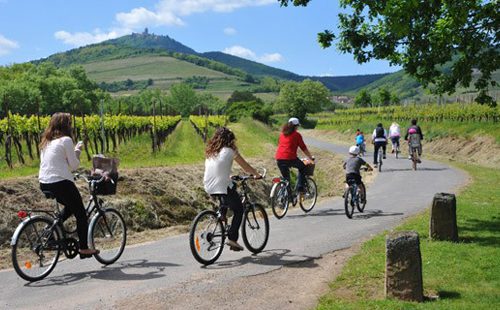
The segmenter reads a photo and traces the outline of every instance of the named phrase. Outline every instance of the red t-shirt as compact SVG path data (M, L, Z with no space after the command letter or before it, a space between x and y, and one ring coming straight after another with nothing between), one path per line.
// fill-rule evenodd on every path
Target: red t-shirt
M298 158L297 151L298 147L300 147L302 151L306 151L307 149L302 137L297 131L293 131L290 135L286 136L282 133L280 134L277 152L276 151L275 159L280 160L293 160Z

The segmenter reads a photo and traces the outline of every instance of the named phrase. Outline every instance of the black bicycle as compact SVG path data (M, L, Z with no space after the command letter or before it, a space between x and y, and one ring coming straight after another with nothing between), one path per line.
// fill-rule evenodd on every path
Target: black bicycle
M359 212L363 212L365 208L366 204L366 188L364 184L358 185L354 179L347 179L348 189L347 187L344 193L344 197L345 213L348 218L352 219L355 207ZM368 168L362 168L367 172Z
M300 196L297 192L296 187L290 190L291 186L289 181L282 177L273 178L273 186L270 195L272 210L276 218L281 219L287 214L290 202L294 207L298 202L301 209L306 213L310 212L316 204L318 195L316 183L312 177L312 171L314 171L314 164L306 165L306 170L310 170L311 172L306 171L306 174L304 184L304 191Z
M199 213L195 218L192 223L189 236L190 247L192 254L197 261L204 265L208 265L212 264L219 258L222 253L229 228L220 206L212 210L205 210ZM232 178L238 188L244 210L242 225L242 238L245 245L248 250L255 254L260 253L265 247L267 243L269 235L269 222L267 214L264 207L251 201L249 197L250 190L247 183L248 179L253 179L253 176L234 176Z
M76 231L74 226L64 224L60 217L60 208L52 192L44 192L46 198L55 200L55 210L20 210L17 215L23 220L16 229L11 240L12 251L11 256L14 269L21 278L31 282L40 280L48 276L55 267L61 254L70 259L75 258L79 252L78 240L70 236ZM105 177L88 177L76 175L74 179L83 178L88 183L91 196L86 207L86 212L89 219L88 239L92 248L99 249L101 253L94 255L95 259L106 266L117 261L124 250L126 242L126 224L121 214L115 209L108 206L98 195L99 186L104 185ZM33 213L44 213L44 215L38 214L33 215Z

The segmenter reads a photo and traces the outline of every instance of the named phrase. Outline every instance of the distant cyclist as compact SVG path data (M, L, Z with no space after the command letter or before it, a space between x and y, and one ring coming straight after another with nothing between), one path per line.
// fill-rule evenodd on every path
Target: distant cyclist
M376 168L378 164L378 157L377 159L378 152L381 147L383 148L383 159L387 158L386 157L387 136L387 132L386 131L381 123L379 123L373 132L372 137L372 142L374 145L375 150L374 151L374 159L373 163Z
M231 178L231 174L233 159L247 172L251 174L256 178L261 178L261 175L240 155L236 146L236 139L234 133L229 129L225 127L219 127L212 138L208 141L205 153L206 157L205 163L204 182L205 191L212 196L219 198L221 205L221 210L225 219L225 211L229 208L233 210L234 215L228 233L228 241L225 243L230 246L230 250L239 251L244 249L237 241L239 236L238 232L242 221L244 208Z
M358 146L350 146L349 151L350 157L345 160L342 167L346 170L346 189L351 180L355 182L359 186L361 190L365 195L362 196L366 198L366 189L362 181L362 177L360 172L360 168L364 165L368 167L368 170L373 170L373 168L361 158L357 156L359 155L360 150Z
M299 171L297 183L297 191L299 194L304 192L304 184L305 178L304 174L305 164L297 157L297 151L299 147L310 160L314 162L314 158L309 151L305 144L301 135L297 130L300 125L299 119L292 116L282 128L278 143L278 147L275 156L279 170L284 178L290 182L290 167L296 167ZM291 188L288 188L289 192L291 193Z
M358 130L356 138L356 145L359 147L360 151L360 155L364 155L365 151L365 140L363 132Z
M395 153L397 149L399 152L400 144L400 126L398 123L394 122L393 122L390 127L389 130L389 138L391 139L392 149L391 153Z
M418 148L418 152L419 158L422 154L422 145L421 141L424 139L423 134L421 129L417 124L417 120L412 118L410 127L406 130L405 140L409 142L409 155L410 153L409 159L411 159L411 155L412 147Z

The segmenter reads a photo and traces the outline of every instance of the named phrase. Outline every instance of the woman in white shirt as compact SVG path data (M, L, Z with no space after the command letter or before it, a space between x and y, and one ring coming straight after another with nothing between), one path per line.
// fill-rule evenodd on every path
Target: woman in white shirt
M75 216L77 223L77 230L79 241L79 252L81 258L91 257L91 256L100 252L94 249L89 249L87 241L88 224L87 217L81 196L74 182L74 178L72 171L76 170L80 163L79 159L83 144L80 142L74 147L71 135L71 115L68 113L55 113L51 118L49 125L43 134L40 145L41 157L39 176L40 187L42 191L47 191L53 194L58 202L65 206L60 216L60 220L64 221L72 215Z
M226 127L219 127L212 138L208 142L205 153L206 157L204 179L204 187L207 193L213 196L219 198L221 205L221 211L225 217L226 208L231 208L234 214L228 234L228 239L227 243L232 250L239 251L244 249L237 241L239 236L238 232L241 224L244 210L239 196L231 179L231 174L233 159L247 172L255 176L256 179L262 177L253 167L249 165L239 153L235 144L236 140L234 133Z
M394 153L397 149L399 153L400 141L400 125L398 124L399 123L393 122L390 127L389 130L389 138L391 139L392 147L392 153Z

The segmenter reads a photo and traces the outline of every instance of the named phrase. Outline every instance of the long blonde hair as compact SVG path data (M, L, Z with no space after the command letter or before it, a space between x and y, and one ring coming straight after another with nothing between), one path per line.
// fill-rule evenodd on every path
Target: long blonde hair
M53 114L51 118L48 126L43 133L41 141L39 146L40 150L44 149L50 141L59 138L66 136L71 137L72 126L71 115L68 113L58 112Z

